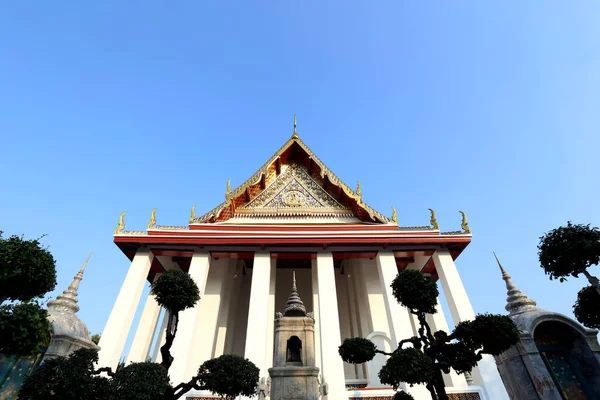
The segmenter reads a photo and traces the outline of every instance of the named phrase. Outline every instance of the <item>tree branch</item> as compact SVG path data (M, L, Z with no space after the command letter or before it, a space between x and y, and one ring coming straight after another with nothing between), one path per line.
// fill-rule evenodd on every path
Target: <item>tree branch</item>
M169 318L166 333L166 338L165 343L160 349L162 360L161 365L163 365L167 371L168 371L173 362L174 359L170 352L178 326L178 312L173 313L169 312Z
M108 376L113 377L115 376L115 374L110 367L103 367L93 371L92 374L95 375L105 372Z

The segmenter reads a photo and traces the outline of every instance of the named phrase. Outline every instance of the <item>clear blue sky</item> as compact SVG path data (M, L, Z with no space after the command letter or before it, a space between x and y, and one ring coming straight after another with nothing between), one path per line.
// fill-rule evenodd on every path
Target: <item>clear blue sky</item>
M581 279L562 284L549 281L537 263L537 237L569 220L600 225L598 149L600 145L600 6L597 2L519 1L476 2L320 1L270 2L131 1L64 2L4 2L0 8L0 228L8 234L49 235L43 239L57 259L59 291L64 290L90 251L94 252L80 290L81 316L92 332L101 332L130 263L111 241L120 212L127 210L127 228L144 230L152 208L156 207L159 225L185 225L193 203L201 214L222 201L228 178L235 186L249 177L291 134L293 112L298 114L298 133L319 157L350 186L360 179L365 201L388 216L395 205L401 225L426 225L429 219L427 208L435 208L443 231L460 228L459 210L467 211L474 241L456 262L476 311L503 312L506 293L491 251L496 251L518 286L542 307L570 315L576 292L586 283Z

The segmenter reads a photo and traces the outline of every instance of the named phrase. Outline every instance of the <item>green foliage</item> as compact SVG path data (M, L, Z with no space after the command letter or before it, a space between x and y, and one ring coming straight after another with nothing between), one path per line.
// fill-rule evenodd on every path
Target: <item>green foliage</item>
M167 390L170 386L169 379L166 369L160 364L149 362L143 362L139 363L132 363L118 370L115 374L111 382L112 395L117 399L140 400L159 400L163 398Z
M432 314L436 312L437 298L439 294L436 284L431 277L426 275L419 271L409 270L404 270L398 274L392 283L393 294L397 301L409 309L415 311Z
M402 391L395 393L393 397L393 400L414 400L414 397L407 393L403 391Z
M222 355L220 357L206 361L199 367L197 378L198 386L213 393L229 399L233 399L240 395L251 397L257 392L260 370L250 361L241 357L233 355Z
M356 338L347 338L339 347L338 351L343 361L354 364L360 364L372 360L376 354L376 346L371 340L358 337Z
M457 325L452 336L459 340L472 350L474 351L481 348L483 353L494 355L498 355L507 350L518 342L519 338L519 332L515 324L508 316L488 314L476 315L475 321L463 321Z
M470 372L472 369L482 357L463 343L461 342L449 342L433 346L426 352L431 358L436 359L443 372L449 373L451 367L458 373Z
M380 371L378 375L380 379L381 383L390 385L396 390L402 381L410 384L427 384L433 380L435 371L433 361L422 352L414 348L407 348L405 349L399 349L392 354Z
M172 313L177 313L193 306L199 301L200 295L198 287L189 274L179 270L168 270L153 282L151 286L151 293L156 297L156 301Z
M28 301L34 298L42 296L56 287L56 276L55 261L51 253L46 249L41 247L39 240L26 240L22 237L14 235L7 238L2 238L2 231L0 231L0 305L5 299L24 301Z
M568 222L566 227L562 226L547 233L540 238L540 242L538 246L539 253L538 254L540 263L546 274L550 275L550 279L558 278L562 283L568 275L572 275L576 277L590 266L598 264L600 260L600 231L597 227L592 228L588 225L578 225Z
M600 329L600 295L594 287L588 286L580 290L577 296L577 300L573 308L574 313L578 321L590 328Z
M93 334L91 337L92 342L96 344L97 346L101 338L101 335L99 334Z
M47 344L51 337L51 328L48 318L48 313L35 302L0 306L0 353L9 356L13 355L20 356L27 356L36 354L40 346Z
M30 375L26 377L18 395L18 400L79 400L83 399L90 400L103 400L111 398L108 379L93 374L94 364L98 359L97 350L81 349L71 354L68 358L62 357L46 360Z

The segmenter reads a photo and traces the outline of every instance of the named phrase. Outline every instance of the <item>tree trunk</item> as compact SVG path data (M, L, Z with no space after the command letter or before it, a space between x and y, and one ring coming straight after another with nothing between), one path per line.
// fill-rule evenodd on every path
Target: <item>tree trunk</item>
M438 398L438 400L448 400L448 396L445 390L445 384L443 380L443 377L442 372L440 369L436 369L435 375L434 378L434 383Z
M586 269L583 273L586 277L592 286L592 288L593 286L600 295L600 280L596 277L592 276Z
M161 365L163 365L167 371L168 371L173 362L174 359L170 352L177 330L178 322L178 313L173 313L169 312L169 318L166 331L166 338L165 343L160 349L162 360Z
M438 398L436 394L436 392L433 385L430 383L426 385L427 390L430 392L432 400L438 400Z

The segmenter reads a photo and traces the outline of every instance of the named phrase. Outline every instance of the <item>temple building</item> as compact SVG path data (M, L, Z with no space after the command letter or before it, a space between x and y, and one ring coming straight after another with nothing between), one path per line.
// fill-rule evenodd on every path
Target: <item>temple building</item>
M395 391L379 382L377 373L385 361L383 354L364 365L344 364L338 353L338 347L345 338L360 336L370 339L383 349L393 350L401 339L417 335L414 317L394 299L390 285L398 272L407 268L424 271L440 282L454 324L475 318L475 314L454 261L471 242L471 233L463 212L461 231L442 232L431 209L429 226L399 227L394 208L391 218L366 205L359 185L353 190L341 181L298 137L295 121L293 135L256 173L235 189L227 183L224 202L199 217L192 206L190 220L183 226L158 226L155 208L145 231L126 231L124 212L114 233L114 241L131 263L102 335L99 365L116 367L123 356L128 363L152 359L160 362L159 346L164 337L166 318L153 297L141 298L144 287L166 270L179 269L188 272L200 288L201 298L195 307L181 312L178 330L172 349L174 361L169 372L173 383L188 381L204 361L227 353L246 357L259 367L262 386L269 384L269 370L277 366L274 359L276 312L285 309L294 271L294 287L314 321L313 343L302 348L314 349L314 367L319 369L320 398L334 400L352 398L391 399ZM486 357L467 377L453 373L444 376L448 392L455 399L502 399L507 397L492 357ZM439 304L438 313L428 316L432 329L448 330L448 323ZM418 400L432 398L424 386L403 387ZM189 392L188 399L212 398L209 393ZM129 353L122 354L132 327L133 340ZM132 326L140 302L144 303L138 326ZM263 388L261 396L268 396L269 391Z

